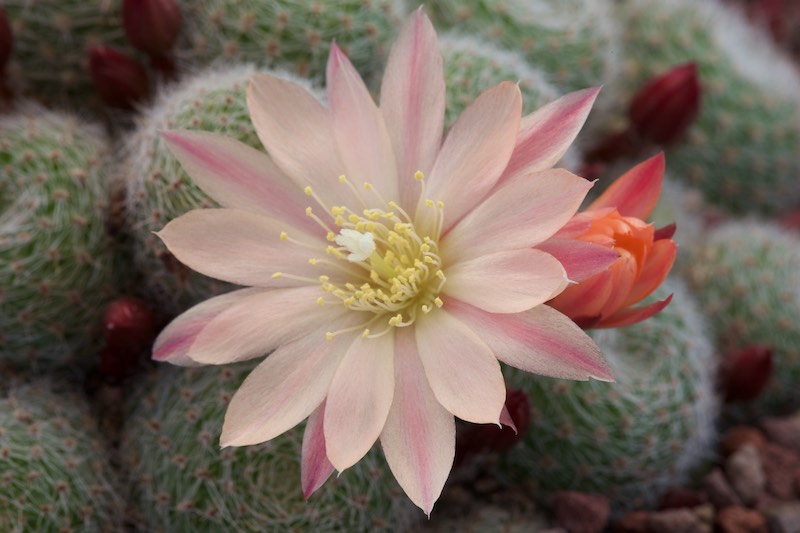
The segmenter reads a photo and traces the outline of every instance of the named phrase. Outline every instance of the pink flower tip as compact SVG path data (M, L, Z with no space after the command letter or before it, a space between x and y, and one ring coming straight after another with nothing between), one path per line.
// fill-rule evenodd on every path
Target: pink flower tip
M175 0L123 0L122 11L122 20L126 36L131 45L153 57L158 57L170 52L181 29L182 18L179 6Z
M696 64L688 63L676 67L647 81L634 97L629 108L629 116L632 126L636 133L646 140L657 144L668 145L677 142L694 122L700 110L701 100L701 88Z
M124 109L132 109L136 103L143 101L149 96L149 80L145 68L136 60L128 55L108 47L98 46L89 50L89 65L91 77L96 91L103 101L109 106Z

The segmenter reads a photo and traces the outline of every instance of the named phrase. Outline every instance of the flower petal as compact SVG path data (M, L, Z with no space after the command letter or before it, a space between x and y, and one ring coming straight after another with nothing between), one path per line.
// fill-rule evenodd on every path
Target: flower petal
M550 301L549 305L575 320L596 317L600 318L613 289L612 272L610 268L585 279L576 285L570 286Z
M482 93L461 115L449 131L427 181L427 198L444 201L445 232L483 199L496 182L505 167L512 152L519 125L521 105L521 96L518 86L511 82L504 82ZM422 227L430 227L429 212L424 206L417 213L417 219L425 217L425 221L417 220Z
M464 420L477 423L499 423L499 419L506 397L504 380L496 357L482 339L442 307L420 318L415 324L416 344L429 383L438 401L451 413Z
M394 335L392 331L377 338L358 337L352 344L341 362L330 386L325 412L324 429L327 454L331 463L340 472L356 463L368 452L382 431L391 405L395 389L393 363L394 355Z
M200 364L188 357L189 349L201 331L215 318L221 313L233 306L247 300L254 295L261 293L263 289L246 288L234 291L211 298L196 305L177 317L161 331L154 343L152 358L157 361L162 361L182 366L195 366Z
M381 87L380 110L385 120L397 162L400 193L400 205L410 212L414 210L419 193L418 184L412 178L417 171L429 174L436 158L441 142L444 125L445 97L445 85L442 66L443 62L434 28L423 10L418 8L404 27L389 56Z
M231 207L260 213L285 220L287 224L316 234L320 234L321 228L304 215L308 200L283 172L273 162L267 155L232 138L201 131L167 131L162 133L167 145L196 184L223 207Z
M552 238L536 246L536 249L544 251L555 257L563 266L569 279L574 282L579 282L607 268L620 256L613 248L573 239Z
M665 239L655 241L647 256L643 269L639 272L639 276L629 294L623 305L631 305L640 301L649 295L659 287L666 278L670 271L676 258L677 252L677 245L674 241Z
M417 350L413 333L409 328L398 328L395 335L395 392L392 405L380 438L383 450L390 469L409 498L429 516L435 502L440 495L452 467L455 451L455 425L453 416L439 403L429 385Z
M462 220L441 241L441 252L448 264L499 251L533 247L547 239L568 222L593 184L563 169L552 169L533 175L519 175L507 181Z
M628 326L642 321L658 313L666 307L671 301L672 295L664 299L644 306L634 308L630 307L621 309L607 318L605 318L595 327L600 328L614 328Z
M600 90L599 86L568 94L546 105L522 119L514 150L501 179L503 181L518 174L542 171L550 168L559 161L572 143L583 125Z
M293 427L313 412L324 400L334 374L353 337L344 335L337 336L328 342L322 328L280 347L253 370L232 398L225 416L220 442L223 447L257 444L272 439Z
M616 208L620 215L646 220L656 205L660 194L665 166L665 159L662 151L656 155L636 165L613 182L603 193L588 206L586 210L592 210L606 208Z
M345 168L339 157L335 144L331 116L314 95L296 83L263 73L255 73L251 79L247 93L247 101L252 121L260 140L278 166L282 168L300 190L309 186L334 206L353 201L353 197L349 189L338 184L338 176L344 173Z
M481 337L502 362L531 373L560 378L579 380L596 379L604 381L614 381L613 376L598 347L588 335L564 315L546 305L541 305L522 313L498 315L486 312L462 302L450 300L447 308L472 331Z
M188 357L197 362L207 364L225 364L263 356L281 345L294 340L346 313L342 306L319 306L316 300L324 292L317 286L299 287L260 291L222 311L208 323L198 335L188 351Z
M304 498L308 499L313 493L321 487L334 471L334 467L327 458L323 426L325 401L309 416L304 432L301 455L301 482Z
M348 178L353 184L360 187L365 182L372 183L378 192L388 199L398 199L397 168L390 138L382 115L375 104L361 78L346 56L341 51L336 44L332 42L327 69L327 83L328 97L333 126L334 139Z
M568 282L564 268L553 256L535 249L523 249L495 253L478 257L447 267L447 280L444 286L445 294L490 312L497 313L514 313L523 311L547 301L564 289Z
M272 277L277 272L314 279L324 273L321 266L308 264L311 257L324 257L326 243L295 230L285 222L281 222L239 209L195 209L172 221L157 234L176 258L190 268L208 276L240 285L266 287L283 287L307 283L286 277ZM281 240L281 233L285 229L288 236L306 245ZM319 252L316 256L310 247L319 247Z

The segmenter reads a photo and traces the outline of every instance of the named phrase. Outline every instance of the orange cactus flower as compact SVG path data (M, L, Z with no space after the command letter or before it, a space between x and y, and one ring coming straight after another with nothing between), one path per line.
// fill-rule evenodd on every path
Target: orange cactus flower
M675 226L655 230L652 224L644 222L657 203L661 188L664 170L664 155L659 154L635 166L618 179L599 197L583 211L574 216L572 220L556 237L563 239L573 239L606 247L618 253L619 257L603 270L570 286L548 303L583 327L607 328L625 326L644 320L657 313L669 303L671 296L663 300L639 307L632 307L652 293L665 279L672 267L678 247L671 237Z

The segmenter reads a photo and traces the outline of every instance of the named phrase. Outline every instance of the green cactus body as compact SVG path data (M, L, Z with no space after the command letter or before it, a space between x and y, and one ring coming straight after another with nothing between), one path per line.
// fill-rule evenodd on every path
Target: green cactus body
M300 481L300 461L302 426L263 444L240 448L219 449L219 436L228 402L253 365L247 363L243 365L186 369L162 367L145 383L139 395L134 396L134 406L123 434L122 448L123 460L130 473L132 488L131 500L139 511L133 518L144 530L172 532L229 531L401 531L423 515L406 498L376 449L338 477L334 474L307 502L303 499Z
M162 130L181 129L209 131L234 138L251 146L262 149L250 119L245 100L247 82L256 69L251 66L234 66L200 72L161 94L155 103L138 117L136 130L127 138L123 151L122 173L127 187L126 199L127 229L131 235L135 268L142 274L142 296L158 304L163 313L177 313L216 294L229 290L232 286L189 270L170 255L161 241L153 232L161 229L171 220L193 209L218 206L215 202L195 185L169 150L160 134Z
M800 327L797 320L800 315L800 238L775 226L754 221L729 222L709 233L703 247L693 255L688 275L706 313L711 319L722 353L754 344L769 346L773 349L774 367L773 378L759 397L754 402L756 410L776 412L800 408Z
M719 402L714 390L714 366L711 333L683 282L669 278L653 297L661 299L672 292L673 300L662 312L645 321L625 328L592 331L592 335L604 353L616 377L616 383L570 381L538 377L508 368L507 387L523 389L529 395L532 409L531 426L521 443L501 457L503 471L517 480L530 484L542 499L557 490L578 490L604 494L612 500L616 512L653 503L667 488L680 485L700 463L711 455L716 434L714 427Z
M534 2L526 0L438 0L425 5L438 29L456 28L461 32L479 36L504 48L520 52L529 63L543 70L562 91L577 90L601 84L612 78L616 69L615 21L609 15L612 9L610 0L541 0Z
M107 142L98 129L80 122L74 117L31 107L24 111L0 119L0 361L15 366L31 366L39 370L76 363L75 354L88 346L100 324L102 309L113 293L116 283L114 267L114 247L107 233L109 152Z
M688 61L698 65L702 93L701 112L685 139L667 151L668 168L674 176L688 181L702 190L708 202L734 212L773 212L790 205L800 197L797 176L800 171L800 108L799 104L800 80L792 65L774 49L769 41L729 9L715 1L699 2L692 0L622 0L617 7L617 15L624 30L622 73L605 87L582 138L592 143L605 134L625 127L627 108L633 96L646 80Z
M320 0L301 2L290 0L212 0L203 2L184 3L184 18L189 50L183 51L189 61L207 64L214 61L255 63L260 66L283 68L318 82L323 80L331 41L335 39L362 75L368 77L379 73L402 18L401 3L393 0Z
M7 78L23 93L50 103L79 105L84 106L86 101L95 98L88 66L87 49L99 45L109 46L131 52L131 48L127 45L121 21L120 0L3 0L2 6L6 11L12 28L13 40L13 50Z
M39 380L28 384L16 383L0 386L0 530L10 533L36 532L41 533L72 531L93 532L120 532L123 504L109 460L109 456L94 421L89 414L89 406L79 394L61 388L57 391L50 380Z

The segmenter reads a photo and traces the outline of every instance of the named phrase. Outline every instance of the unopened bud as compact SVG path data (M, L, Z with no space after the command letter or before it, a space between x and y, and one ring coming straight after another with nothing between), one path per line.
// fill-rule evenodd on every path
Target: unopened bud
M629 108L629 116L634 131L645 140L662 145L668 145L676 142L682 137L695 120L700 110L701 90L696 64L689 63L674 68L649 80L634 97Z
M138 61L127 55L110 48L101 46L93 48L89 51L89 63L91 76L95 89L103 101L109 106L124 109L132 109L136 103L145 99L149 94L149 83L146 70Z
M151 344L156 334L156 326L153 314L148 306L140 299L128 296L112 301L106 308L103 317L103 324L106 346L113 348L123 348L127 350L140 351Z
M167 54L173 46L180 31L182 23L182 16L176 0L123 0L122 11L123 24L127 38L131 45L153 57L157 57Z
M748 401L757 397L765 387L773 374L773 361L772 350L768 347L756 345L751 345L728 354L721 366L721 382L722 391L727 402Z
M2 71L10 57L12 49L12 34L11 27L4 8L0 7L0 71Z

